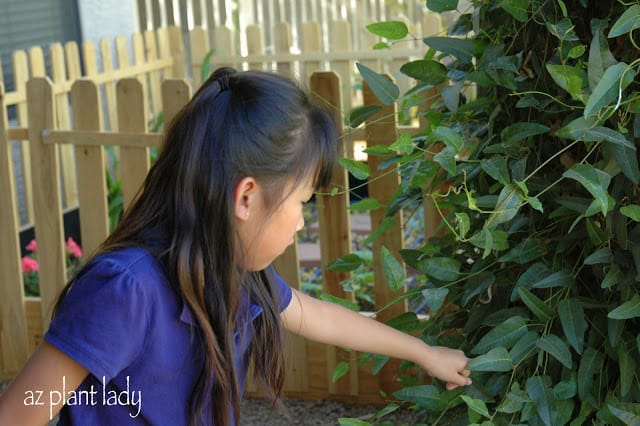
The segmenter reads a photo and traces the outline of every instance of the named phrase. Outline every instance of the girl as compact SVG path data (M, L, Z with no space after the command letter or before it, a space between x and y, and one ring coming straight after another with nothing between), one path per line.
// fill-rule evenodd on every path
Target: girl
M215 72L174 120L167 131L164 148L149 173L139 195L115 231L63 292L42 344L0 400L0 425L42 425L60 410L60 424L110 425L114 424L233 425L238 421L240 400L249 362L254 361L256 376L275 399L280 395L284 381L283 328L311 339L360 351L373 352L414 361L452 388L470 384L467 358L461 351L435 347L337 305L316 300L288 287L269 265L291 242L303 225L302 205L310 199L316 188L328 186L337 151L335 125L327 114L314 105L294 83L275 74L221 69Z

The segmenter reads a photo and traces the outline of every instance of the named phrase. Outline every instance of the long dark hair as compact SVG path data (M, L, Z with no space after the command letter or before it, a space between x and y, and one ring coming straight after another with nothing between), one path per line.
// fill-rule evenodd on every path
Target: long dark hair
M177 293L186 301L197 320L197 334L201 342L204 361L202 374L191 395L192 407L191 424L201 424L206 406L210 405L216 426L225 426L238 419L240 394L234 340L243 293L264 309L254 324L254 335L249 352L255 367L256 378L263 383L274 398L280 395L284 380L283 334L279 318L279 307L266 272L249 272L240 270L234 217L234 185L244 177L251 176L267 188L267 204L273 211L286 196L285 188L292 178L298 184L311 175L317 188L328 185L337 153L335 126L331 116L313 104L305 93L292 81L272 73L250 71L237 73L228 67L215 71L184 108L179 112L166 131L163 149L148 175L141 190L115 230L100 248L99 254L132 245L145 247L159 259L166 269L168 278Z

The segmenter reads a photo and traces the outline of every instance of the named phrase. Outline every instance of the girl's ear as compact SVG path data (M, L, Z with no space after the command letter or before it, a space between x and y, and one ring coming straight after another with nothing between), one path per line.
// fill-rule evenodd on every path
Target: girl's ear
M259 191L259 185L253 177L247 176L239 181L235 188L234 195L234 208L235 216L238 220L245 221L250 217L252 206L255 208Z

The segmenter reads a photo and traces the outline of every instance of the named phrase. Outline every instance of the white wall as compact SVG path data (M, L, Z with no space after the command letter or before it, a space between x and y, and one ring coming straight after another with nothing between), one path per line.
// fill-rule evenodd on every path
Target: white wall
M101 38L108 38L113 46L116 35L125 35L129 40L132 34L139 31L137 3L136 0L77 0L78 4L81 32L83 40L92 40L97 47Z

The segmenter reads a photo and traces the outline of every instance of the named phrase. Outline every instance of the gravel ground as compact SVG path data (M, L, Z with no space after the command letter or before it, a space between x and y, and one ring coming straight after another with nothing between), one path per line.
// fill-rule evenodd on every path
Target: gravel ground
M377 413L380 407L370 406L350 406L334 401L325 400L319 401L311 401L290 399L284 400L280 407L272 408L269 401L258 399L244 399L241 404L241 419L240 426L290 426L294 425L307 426L322 426L339 425L338 418L349 417L365 420ZM385 417L385 421L392 421L397 425L411 425L411 413L405 410L393 413ZM8 382L0 382L0 394L2 394L8 385ZM55 425L55 420L50 423L50 426Z

